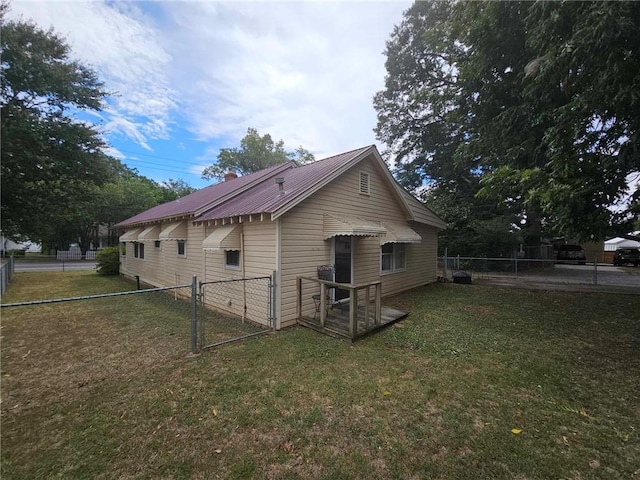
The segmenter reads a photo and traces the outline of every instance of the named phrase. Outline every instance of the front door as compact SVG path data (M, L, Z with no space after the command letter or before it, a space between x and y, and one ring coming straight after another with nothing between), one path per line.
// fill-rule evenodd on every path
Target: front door
M351 283L352 261L352 239L348 236L338 236L334 238L334 251L335 273L335 282L340 283ZM349 290L336 289L335 294L335 300L340 300L349 297Z

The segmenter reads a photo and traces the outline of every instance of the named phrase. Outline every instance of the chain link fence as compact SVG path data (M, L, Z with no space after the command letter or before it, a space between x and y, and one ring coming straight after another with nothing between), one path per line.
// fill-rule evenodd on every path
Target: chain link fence
M175 349L175 338L184 339L180 351L187 351L190 346L193 313L195 304L192 300L193 285L185 285L64 298L47 299L34 301L1 304L2 314L18 318L21 322L33 324L31 339L27 341L36 349L45 342L59 342L58 348L76 348L82 350L94 348L110 348L108 342L125 342L127 349L148 348L160 348ZM49 338L41 338L47 328L54 329L47 334Z
M8 285L11 281L14 273L15 267L15 256L10 256L9 258L0 260L2 263L0 267L0 296L4 294Z
M209 348L271 331L275 328L273 308L273 287L272 276L226 280L201 283L199 297L199 343L202 348Z
M564 261L560 262L549 259L531 259L514 257L510 258L486 258L457 256L453 257L443 256L438 259L439 274L444 281L456 281L463 275L476 280L512 280L546 284L583 285L640 288L640 268L628 267L617 267L592 261Z

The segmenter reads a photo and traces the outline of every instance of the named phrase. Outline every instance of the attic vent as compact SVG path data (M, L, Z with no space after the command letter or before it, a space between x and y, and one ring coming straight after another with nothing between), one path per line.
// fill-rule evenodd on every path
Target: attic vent
M362 194L366 195L370 195L370 177L369 173L364 172L360 172L359 177L359 193Z

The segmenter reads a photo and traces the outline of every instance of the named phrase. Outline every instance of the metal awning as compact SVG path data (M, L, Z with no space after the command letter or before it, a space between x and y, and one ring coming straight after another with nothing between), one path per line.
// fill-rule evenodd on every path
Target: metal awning
M422 237L407 225L402 223L390 222L381 222L387 231L386 235L380 237L380 246L389 243L419 243L422 241Z
M159 240L160 228L159 224L145 228L138 236L138 241L142 242L147 241L154 241Z
M119 238L119 242L134 242L138 240L138 237L142 229L141 228L137 228L132 230L127 231L122 235Z
M378 223L351 216L323 214L323 230L324 238L327 239L337 236L379 236L386 233L386 229Z
M186 221L171 224L163 229L160 233L159 240L186 240L187 236L187 225Z
M240 233L240 229L238 224L232 225L222 226L215 229L212 233L207 236L203 242L203 250L208 251L231 250L241 250Z

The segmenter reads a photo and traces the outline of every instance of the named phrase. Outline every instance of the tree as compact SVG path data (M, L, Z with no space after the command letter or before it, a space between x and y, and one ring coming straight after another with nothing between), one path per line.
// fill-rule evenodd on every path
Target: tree
M162 182L162 187L169 190L175 197L174 199L180 198L196 191L197 189L189 185L183 180L179 179L175 180L170 178L170 179Z
M241 141L240 148L222 148L218 156L216 163L206 168L201 175L203 179L223 178L228 171L234 171L241 175L251 173L292 160L302 163L307 163L314 160L314 156L302 147L298 147L294 152L286 152L283 140L274 142L269 134L262 136L254 128L249 128L246 135Z
M496 205L496 216L509 211L515 220L508 230L533 243L542 233L554 231L580 238L602 238L609 229L627 229L629 222L638 217L640 192L629 195L625 178L640 170L639 126L640 76L640 4L629 2L416 2L406 13L387 44L385 89L377 94L373 102L378 114L377 137L389 146L388 154L398 163L397 176L407 185L415 187L423 184L443 188L472 207L476 203Z
M67 224L66 217L93 188L115 178L119 163L101 152L104 144L95 128L75 118L73 112L99 109L106 92L94 71L69 58L70 50L64 39L51 30L44 30L27 21L6 21L3 11L0 15L2 64L0 72L1 90L1 120L2 230L6 236L22 236L39 241L58 224Z

